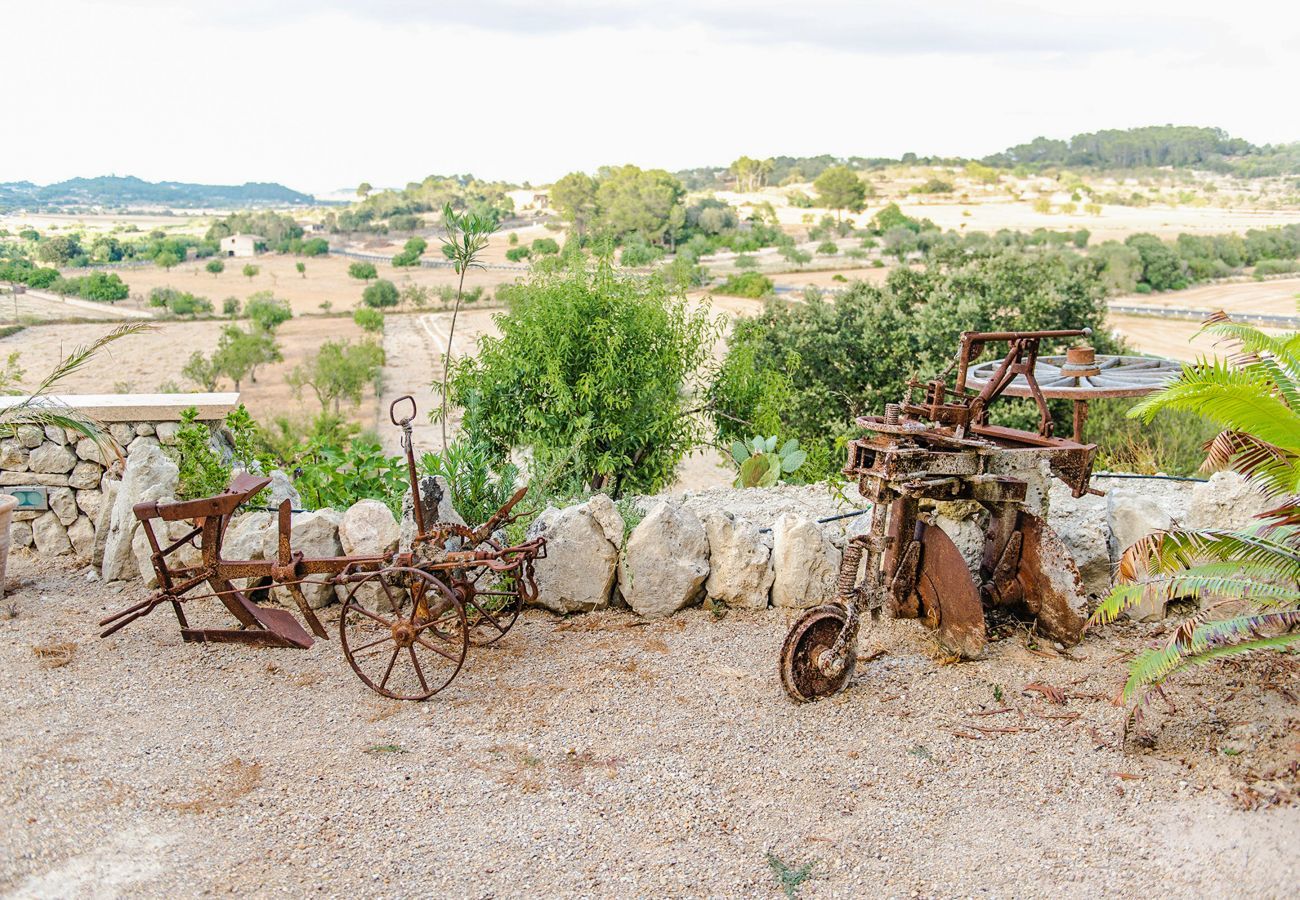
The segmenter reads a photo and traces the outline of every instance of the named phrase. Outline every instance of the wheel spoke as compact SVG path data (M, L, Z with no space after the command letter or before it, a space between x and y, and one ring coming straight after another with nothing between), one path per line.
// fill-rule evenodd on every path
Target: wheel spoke
M394 624L382 618L378 615L371 612L357 602L353 602L352 608L356 611L378 622L386 627L391 628Z
M384 689L394 667L397 658L401 649L399 644L399 646L395 648L382 680L381 681L379 686L382 691Z
M439 648L427 642L419 636L415 636L414 641L427 649L444 657L454 663L459 662L459 658L446 652Z
M491 613L490 613L481 605L471 600L471 603L479 612L482 617L488 621L503 635L506 631Z
M417 655L414 649L414 644L410 644L408 649L413 666L422 689L428 694L429 688L423 672L418 660Z
M351 648L351 652L356 653L369 649L392 639L391 634L386 634L375 640L359 646Z

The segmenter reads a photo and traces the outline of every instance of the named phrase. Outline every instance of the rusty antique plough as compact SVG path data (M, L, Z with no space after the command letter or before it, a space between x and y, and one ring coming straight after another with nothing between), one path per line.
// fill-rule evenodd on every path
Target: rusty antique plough
M1155 389L1178 370L1168 361L1134 357L1097 358L1091 346L1073 347L1064 357L1038 358L1040 342L1086 337L1088 330L1050 331L961 334L954 387L939 379L926 383L910 382L908 400L887 406L885 414L856 420L868 435L850 442L844 474L857 479L860 492L872 502L870 530L850 539L841 564L835 601L809 610L793 625L781 649L780 674L785 691L797 702L832 695L848 684L855 666L860 613L922 619L947 653L966 659L980 657L986 644L985 610L1001 607L1031 621L1042 635L1068 646L1079 642L1084 622L1079 613L1083 598L1079 575L1067 548L1042 517L1043 467L1070 487L1076 498L1088 492L1097 447L1082 441L1088 399L1141 395ZM989 512L982 555L975 578L957 546L921 507L942 501L975 501ZM1037 433L989 424L989 406L1001 395L1032 397L1040 414ZM1073 438L1054 437L1048 398L1074 400ZM1001 360L971 369L987 344L1006 343L1009 349ZM912 400L917 389L924 391L919 403Z
M279 505L277 554L274 560L226 560L222 554L222 540L234 511L265 488L271 479L239 473L225 492L213 497L163 504L148 502L133 507L149 542L160 589L150 597L101 621L103 638L165 603L171 603L184 641L241 643L273 647L310 648L314 639L290 612L264 605L273 594L290 597L317 638L328 636L302 588L314 584L342 595L339 635L345 657L358 677L375 692L397 699L426 700L450 683L461 668L469 646L490 644L509 632L525 603L535 598L534 561L545 556L544 538L536 538L515 546L503 546L493 535L514 518L511 511L527 491L523 487L496 513L478 528L433 522L436 512L421 495L409 425L416 414L414 399L405 396L391 404L390 418L403 432L416 533L409 550L382 555L309 558L292 549L291 510L287 499ZM200 598L217 598L237 621L235 628L196 628L189 622L182 604ZM163 546L153 528L154 522L190 521L192 527L181 537ZM199 550L199 562L179 565L178 554L187 547ZM409 400L410 415L398 419L397 407Z

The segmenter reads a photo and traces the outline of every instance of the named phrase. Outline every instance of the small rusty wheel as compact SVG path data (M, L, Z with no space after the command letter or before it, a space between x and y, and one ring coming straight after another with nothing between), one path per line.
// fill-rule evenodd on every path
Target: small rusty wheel
M350 584L340 617L340 639L345 657L359 678L380 695L402 700L427 700L452 681L462 666L469 644L465 610L454 594L433 575L414 568L392 568L369 573L365 578Z
M780 678L786 693L796 702L809 702L833 695L843 689L851 680L856 664L856 648L853 641L845 648L845 658L838 672L833 671L834 661L828 658L830 651L847 620L847 612L842 606L827 604L808 610L798 619L785 638L780 654ZM818 663L832 664L832 674L827 674Z
M521 565L505 572L496 572L485 566L457 581L454 587L464 606L466 612L470 643L476 646L490 645L505 635L517 620L525 601L526 586Z

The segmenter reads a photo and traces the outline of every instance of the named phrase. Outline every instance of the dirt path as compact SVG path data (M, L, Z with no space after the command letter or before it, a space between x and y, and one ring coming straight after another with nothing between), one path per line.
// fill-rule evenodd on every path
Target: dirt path
M413 439L417 454L440 449L442 445L440 425L429 420L429 414L440 408L443 364L451 322L451 312L419 313L386 317L383 345L385 352L384 389L376 405L374 424L387 453L401 453L401 431L391 425L389 410L393 401L408 393L416 400L418 412L413 424ZM463 309L457 319L453 359L475 352L477 337L494 328L491 320L494 310ZM452 439L459 429L460 411L453 410L448 423L448 438Z
M382 701L351 675L334 640L303 651L183 644L163 610L104 641L94 637L92 621L140 596L135 586L120 593L22 553L10 560L12 617L0 621L0 797L0 890L17 897L168 896L202 894L380 896L781 896L767 854L795 868L812 863L800 896L1163 896L1282 897L1294 892L1300 806L1244 811L1256 786L1245 774L1283 767L1297 756L1294 708L1273 691L1300 691L1295 663L1264 671L1222 664L1194 672L1168 692L1179 713L1152 712L1150 749L1124 754L1113 748L1121 713L1106 701L1121 680L1117 656L1154 637L1132 630L1089 636L1070 658L1025 647L1023 634L997 642L984 662L936 664L923 629L913 621L870 625L861 649L888 652L860 666L853 689L827 702L795 707L779 691L774 660L787 623L782 612L730 613L720 621L698 608L651 624L616 611L564 620L533 611L494 649L472 651L460 678L427 705ZM1057 685L1067 693L1059 706L1022 689L1033 681ZM66 666L32 650L69 642ZM201 600L189 605L194 622L210 621Z

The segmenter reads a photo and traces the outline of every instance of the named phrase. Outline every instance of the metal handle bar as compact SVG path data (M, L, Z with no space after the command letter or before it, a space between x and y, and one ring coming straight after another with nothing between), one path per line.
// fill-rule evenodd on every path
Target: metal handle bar
M390 406L390 419L395 426L402 427L408 424L415 418L417 411L416 403L411 395L405 395L394 400ZM396 413L397 406L404 401L410 401L411 414L405 418L399 419Z

